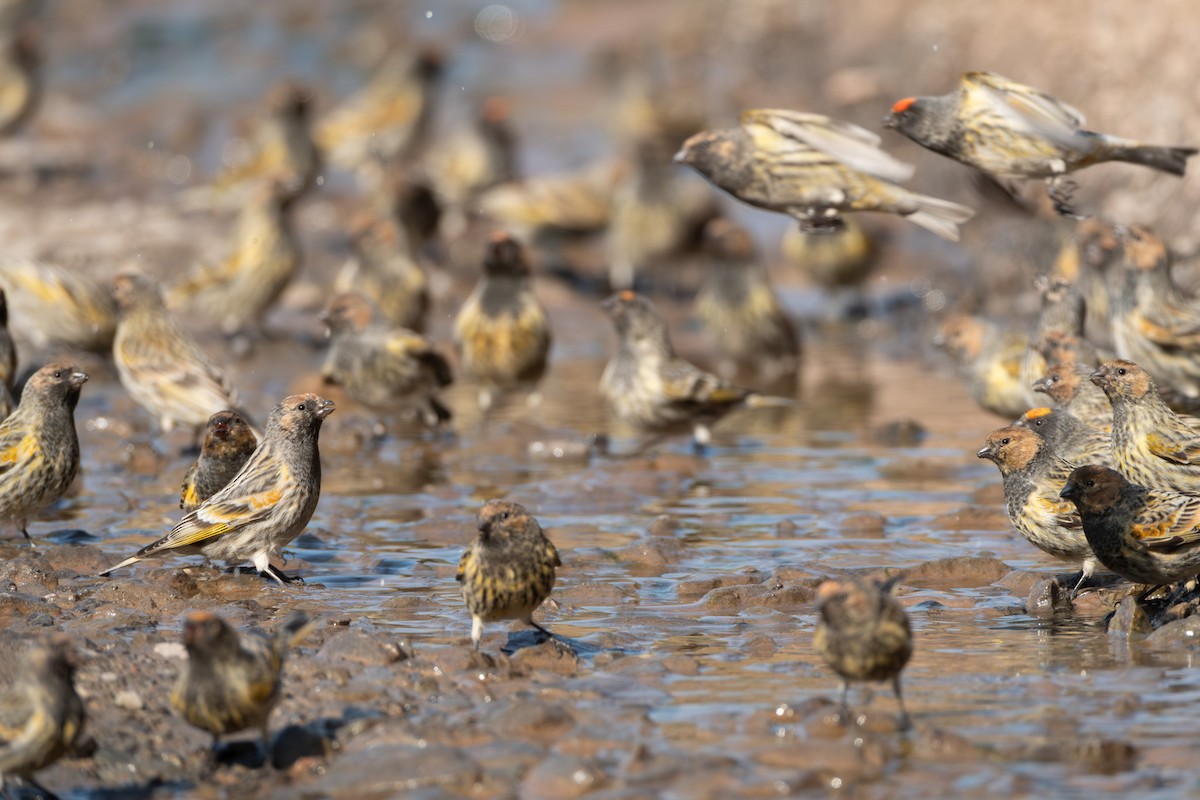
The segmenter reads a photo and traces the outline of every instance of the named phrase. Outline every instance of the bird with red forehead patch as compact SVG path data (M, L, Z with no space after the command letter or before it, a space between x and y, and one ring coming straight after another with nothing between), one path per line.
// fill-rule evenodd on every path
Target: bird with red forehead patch
M1195 148L1150 146L1084 129L1085 119L1078 110L1041 91L990 72L967 72L961 76L958 87L946 95L907 97L896 102L882 122L926 148L977 169L997 179L1045 178L1059 212L1069 213L1070 189L1062 176L1096 163L1119 161L1145 166L1181 177L1185 173L1187 159L1198 152Z

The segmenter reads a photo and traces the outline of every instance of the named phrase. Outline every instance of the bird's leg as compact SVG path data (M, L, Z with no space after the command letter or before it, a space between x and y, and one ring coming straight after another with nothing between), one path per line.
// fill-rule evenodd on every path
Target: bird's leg
M472 626L471 637L475 651L479 652L483 628L483 621L481 617L477 616L473 616L472 621Z
M849 681L843 679L841 682L841 694L839 708L839 714L843 720L848 726L852 724L850 709L848 703Z
M1078 190L1078 185L1072 180L1059 176L1047 179L1049 197L1052 201L1054 209L1059 215L1074 219L1085 219L1084 215L1080 215L1071 204L1074 193Z
M304 580L300 575L288 576L272 565L268 564L265 570L260 571L260 574L270 577L277 581L281 585L298 584L304 584Z
M265 721L260 729L260 743L263 760L263 765L269 767L273 767L273 763L271 757L270 741L269 732Z
M907 711L902 694L900 678L899 673L892 678L893 688L897 698L901 713L899 722L900 730L905 731L909 730L913 727L911 719Z

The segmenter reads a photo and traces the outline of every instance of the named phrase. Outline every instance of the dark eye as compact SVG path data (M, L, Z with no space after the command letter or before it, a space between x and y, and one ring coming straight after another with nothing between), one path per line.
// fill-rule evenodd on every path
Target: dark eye
M1009 444L1011 440L1011 438L1007 437L1003 439L1002 439L1000 443L1002 446L1005 445Z
M1126 368L1119 368L1117 371L1118 375L1119 375L1123 376L1127 374L1127 372Z
M53 373L53 377L56 379L61 379L62 375L62 373L60 370Z
M302 404L297 405L296 410L300 411L304 411L306 409L306 405L304 403L300 403Z
M508 519L509 517L509 513L507 512L502 512L498 517L500 521L504 521Z

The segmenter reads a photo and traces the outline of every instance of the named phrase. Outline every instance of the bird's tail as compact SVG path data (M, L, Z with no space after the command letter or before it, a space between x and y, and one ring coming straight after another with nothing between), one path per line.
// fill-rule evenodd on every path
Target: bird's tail
M1187 159L1199 152L1197 148L1142 145L1131 143L1121 143L1111 149L1109 159L1140 165L1182 177L1185 173Z
M911 197L917 203L917 210L907 215L907 219L949 241L959 241L958 225L971 219L975 213L973 209L959 204L924 195L914 193Z
M751 408L789 407L796 405L796 400L780 396L766 395L751 393L744 398L744 407Z
M118 570L143 560L135 556L131 556L121 562L98 573L98 576L105 577Z

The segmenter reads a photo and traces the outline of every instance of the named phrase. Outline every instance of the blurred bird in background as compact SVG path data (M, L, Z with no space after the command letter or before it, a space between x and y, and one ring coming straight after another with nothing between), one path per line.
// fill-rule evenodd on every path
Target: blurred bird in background
M419 332L424 331L430 303L428 278L416 249L402 226L390 219L365 216L357 221L351 232L350 239L353 255L343 266L335 278L334 289L336 293L357 292L372 301L386 320L396 326Z

